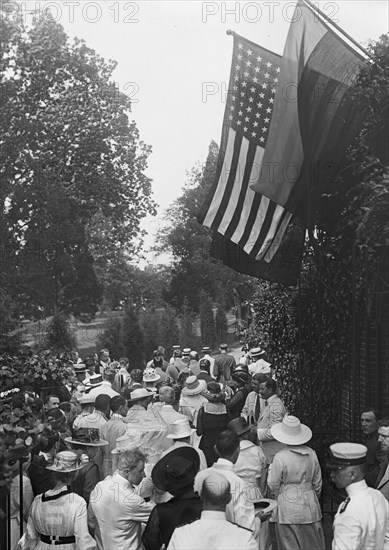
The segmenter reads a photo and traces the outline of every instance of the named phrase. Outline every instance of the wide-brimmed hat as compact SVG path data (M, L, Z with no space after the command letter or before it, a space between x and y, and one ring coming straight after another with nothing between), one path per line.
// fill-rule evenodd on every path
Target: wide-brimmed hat
M160 378L160 376L159 375L155 373L155 369L150 367L147 367L144 372L143 375L143 382L154 382L159 380Z
M279 442L290 445L300 445L309 441L312 436L312 432L309 427L301 423L297 417L290 415L285 415L281 423L277 423L271 427L271 435Z
M109 444L106 440L100 439L100 434L99 429L95 428L80 428L72 431L72 437L66 437L65 440L66 442L77 445L92 446L104 446Z
M229 429L238 435L238 436L250 431L251 427L249 423L242 417L241 417L231 420L228 424L228 429Z
M262 498L257 501L252 504L254 504L254 508L256 513L260 511L262 512L266 512L266 513L274 511L277 507L277 500L270 499L264 498Z
M363 464L366 462L366 457L368 450L366 446L358 443L340 442L331 445L330 448L331 455L329 460L326 465L329 468L334 469L338 469L349 466Z
M191 428L188 419L180 419L170 424L169 425L169 429L170 433L166 437L170 439L178 439L185 438L192 435L196 430Z
M100 374L97 374L90 376L89 383L88 381L87 386L92 388L97 387L101 385L103 381L102 379L102 375Z
M193 484L195 476L199 470L200 462L199 454L193 447L179 447L169 452L158 461L153 468L152 473L152 480L157 489L163 491L167 491L173 494Z
M201 384L197 377L198 376L192 375L186 379L185 388L185 394L188 395L196 395L200 393L205 389L203 384Z
M52 465L45 467L49 470L56 471L64 473L68 473L79 470L85 465L81 463L77 454L71 451L63 451L56 454L54 461Z
M140 434L138 430L132 430L127 432L122 436L118 437L116 440L116 446L111 452L111 454L119 454L124 451L134 449L138 447L140 443Z
M214 403L221 402L225 400L225 395L222 391L222 389L219 383L212 381L207 383L207 390L205 394L204 395L207 399L210 402Z
M130 395L131 396L129 400L128 401L132 403L145 398L150 397L154 394L145 388L136 388L138 389L133 390Z

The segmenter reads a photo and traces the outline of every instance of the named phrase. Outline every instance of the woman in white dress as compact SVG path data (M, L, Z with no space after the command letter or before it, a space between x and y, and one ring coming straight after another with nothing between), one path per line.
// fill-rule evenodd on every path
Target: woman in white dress
M95 542L88 532L86 502L82 497L72 492L69 486L76 478L79 470L83 467L76 454L70 451L62 451L55 456L53 465L46 468L53 471L55 482L54 488L49 490L35 498L32 505L26 531L19 544L22 550L47 550L52 549L54 543L57 550L93 550L97 547Z
M325 550L325 543L321 520L322 515L318 498L322 487L322 479L320 466L315 451L304 444L311 439L312 433L309 427L301 424L299 419L293 416L285 415L282 422L271 426L271 434L278 441L287 446L276 454L269 468L268 486L278 499L276 533L278 550Z

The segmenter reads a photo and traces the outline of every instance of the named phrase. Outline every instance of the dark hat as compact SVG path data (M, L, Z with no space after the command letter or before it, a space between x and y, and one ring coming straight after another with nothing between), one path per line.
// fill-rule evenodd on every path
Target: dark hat
M200 460L198 452L193 448L189 446L181 446L169 452L156 463L152 471L152 480L157 489L170 492L173 495L178 493L182 490L193 484L195 476L199 470Z
M225 394L222 392L220 384L214 381L211 381L207 383L207 391L205 394L205 396L209 402L223 402L225 399Z
M93 428L80 428L72 431L72 437L65 438L65 441L72 444L90 446L104 446L109 444L106 440L100 439L100 434L99 429Z
M354 465L365 464L366 460L366 455L368 450L366 446L358 443L341 442L330 445L330 451L331 455L329 460L326 465L329 469L338 469L340 468Z
M228 424L228 428L239 436L249 431L251 428L250 426L244 418L240 417L230 421Z

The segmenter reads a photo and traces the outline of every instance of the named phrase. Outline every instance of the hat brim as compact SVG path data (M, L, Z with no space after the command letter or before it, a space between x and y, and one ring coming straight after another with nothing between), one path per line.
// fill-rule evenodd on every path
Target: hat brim
M154 484L159 490L168 491L171 485L164 477L166 467L172 457L181 457L190 461L191 461L194 466L195 472L193 477L193 481L199 470L200 464L200 460L198 452L193 447L187 446L182 446L170 451L164 456L154 465L151 476Z
M310 428L304 424L300 424L301 432L297 435L291 435L285 434L282 430L282 422L272 426L270 430L273 437L278 441L285 444L290 445L301 445L309 441L312 437L312 432Z
M128 403L134 403L140 400L147 399L145 398L152 397L153 395L153 394L150 390L149 395L144 395L140 397L137 397L133 399L128 399Z
M193 389L189 389L185 388L185 394L191 396L199 394L203 391L204 391L205 388L200 385L198 385L200 386Z
M269 499L263 498L255 502L254 503L255 512L259 512L259 511L268 513L269 512L273 512L277 507L277 501L273 499Z
M142 444L139 442L135 443L137 444L129 445L129 446L122 449L114 448L111 452L111 454L116 455L128 450L133 450L139 447Z
M96 384L90 384L89 382L85 384L86 388L87 386L89 390L90 389L96 388L102 385L102 382L100 382Z
M166 435L167 438L172 439L181 439L186 437L190 437L195 431L196 433L196 429L190 429L189 432L188 432L184 434L172 434L170 433Z
M77 471L83 468L85 464L80 464L80 465L74 468L63 470L65 469L57 468L53 465L49 466L46 466L46 469L52 471L57 471L63 473L70 473L76 471Z
M96 447L100 446L104 446L108 445L108 441L101 439L100 438L98 442L91 443L93 442L83 442L75 440L74 441L71 437L67 437L63 440L66 442L73 444L87 446L96 446Z
M155 382L159 380L160 380L161 377L159 375L155 375L154 377L147 379L143 379L143 381L144 383Z

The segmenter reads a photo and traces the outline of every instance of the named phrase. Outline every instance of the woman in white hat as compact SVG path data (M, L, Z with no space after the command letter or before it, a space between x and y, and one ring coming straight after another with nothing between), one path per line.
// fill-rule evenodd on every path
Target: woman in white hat
M312 433L309 427L303 424L295 416L285 415L282 422L271 426L271 435L278 441L287 446L277 453L269 469L268 480L268 486L277 498L278 508L278 514L276 527L277 545L279 550L325 550L325 543L321 520L322 516L319 501L322 485L322 479L320 466L315 451L305 445L312 437Z
M52 471L55 483L54 488L39 495L34 499L31 509L26 532L19 543L22 550L48 550L54 547L59 550L91 550L96 548L96 544L88 531L86 502L82 497L72 492L68 486L76 479L78 472L83 466L74 452L68 451L62 451L55 456L53 465L46 468Z
M209 401L202 394L206 389L206 385L204 381L198 380L197 376L193 375L186 379L185 387L182 390L179 403L179 412L187 417L192 426L197 426L197 418L198 412L204 404Z

